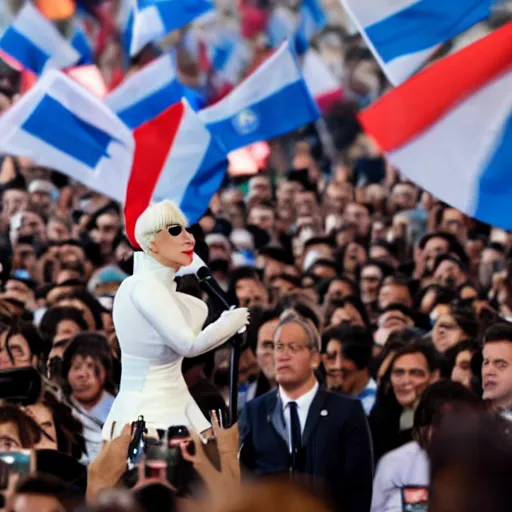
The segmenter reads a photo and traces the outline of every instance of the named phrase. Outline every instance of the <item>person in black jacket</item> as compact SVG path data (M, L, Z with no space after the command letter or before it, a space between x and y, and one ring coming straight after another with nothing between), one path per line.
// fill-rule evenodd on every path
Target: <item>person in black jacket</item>
M270 391L245 405L239 420L241 446L240 457L242 466L258 476L288 473L301 482L313 483L315 490L319 490L318 485L334 509L346 512L366 512L370 510L373 472L371 439L367 422L361 405L358 401L320 388L314 373L320 362L319 347L320 337L313 323L289 310L283 313L274 337L275 343L276 378L279 386L277 391Z

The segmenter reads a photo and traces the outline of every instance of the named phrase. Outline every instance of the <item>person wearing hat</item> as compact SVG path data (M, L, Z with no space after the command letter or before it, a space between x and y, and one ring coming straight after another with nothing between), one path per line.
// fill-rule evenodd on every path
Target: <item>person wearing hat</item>
M176 291L175 275L180 268L191 264L196 240L189 231L187 220L178 206L173 201L163 201L148 206L138 217L135 223L134 236L136 242L143 251L135 253L134 274L123 281L116 295L113 310L113 320L121 349L122 371L120 389L103 428L103 440L119 436L125 424L133 422L142 414L149 429L165 429L173 425L192 425L197 432L204 432L211 426L189 392L181 371L183 357L195 357L222 345L250 321L247 308L232 309L223 313L220 318L203 329L203 325L208 315L208 308L202 300Z

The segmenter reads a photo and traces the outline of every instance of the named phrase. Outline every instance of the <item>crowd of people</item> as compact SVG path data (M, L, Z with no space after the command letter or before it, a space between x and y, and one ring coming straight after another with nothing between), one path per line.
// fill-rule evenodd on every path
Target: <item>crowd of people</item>
M182 372L192 395L213 426L214 443L191 431L195 449L180 444L180 464L170 484L146 475L140 468L126 472L127 453L134 434L129 426L114 440L103 444L101 431L118 390L121 373L121 354L111 316L117 288L133 271L134 251L124 233L122 207L54 170L40 167L28 159L3 156L0 165L0 398L0 452L32 451L31 473L1 477L5 507L16 512L86 510L183 510L206 506L214 510L278 510L405 511L413 510L450 511L503 511L511 500L508 485L512 447L509 435L512 418L512 234L474 220L422 190L390 165L360 129L355 113L387 89L386 80L362 40L348 29L339 2L324 1L331 25L316 40L320 53L343 84L345 100L331 109L323 123L269 142L270 156L258 174L228 178L199 222L191 227L198 252L233 305L248 307L252 315L240 358L238 405L241 420L229 429L222 426L229 398L229 345L184 362ZM118 42L106 40L96 58L107 84L114 88L122 64ZM186 46L185 30L177 44L181 80L206 94L199 82L200 70ZM217 304L203 292L194 276L176 277L178 289L208 302L210 324L221 314ZM266 13L274 2L240 0L241 27L260 27L258 12ZM0 76L0 111L7 109L20 93ZM254 53L248 70L269 51L264 38L251 35ZM266 481L259 478L285 474L285 480ZM232 4L220 1L228 19ZM289 489L289 478L304 486ZM281 422L279 402L286 416Z

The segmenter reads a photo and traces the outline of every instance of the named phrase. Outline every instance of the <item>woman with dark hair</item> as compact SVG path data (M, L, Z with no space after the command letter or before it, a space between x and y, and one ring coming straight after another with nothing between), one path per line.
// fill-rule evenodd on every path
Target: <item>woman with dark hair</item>
M54 449L71 456L79 461L86 452L86 447L83 435L83 426L79 419L74 417L72 409L66 404L61 401L50 391L46 389L40 401L26 407L26 412L39 426L41 430L41 439L37 446L38 449Z
M327 305L324 317L324 326L327 327L335 325L344 324L357 325L362 327L366 327L369 325L369 321L367 313L363 303L358 297L353 296L349 296L339 300L334 300Z
M77 334L88 329L88 325L82 312L77 307L52 307L47 310L43 316L39 325L39 328L46 342L51 345L56 341L71 338Z
M422 341L414 341L397 349L386 372L382 378L379 385L375 404L369 416L369 421L373 439L375 460L379 460L382 455L410 441L412 434L412 423L414 412L425 389L439 378L439 356L433 346Z
M106 338L102 335L97 333L85 332L74 337L64 354L62 364L63 391L67 395L77 417L82 422L89 460L93 460L101 448L101 430L113 403L116 392L113 380L112 359L111 352Z
M91 294L85 290L81 289L77 289L59 297L54 306L59 307L75 307L81 311L88 325L89 330L102 330L104 325L102 314L106 312L96 298Z
M435 347L440 353L444 353L449 349L461 341L467 339L473 339L477 337L479 324L475 313L472 308L464 307L464 308L451 305L448 313L440 315L436 320L432 334L433 342Z
M473 384L472 364L471 363L473 355L481 350L481 345L475 340L464 340L447 350L445 354L450 370L449 375L451 380L462 384L469 389L475 391Z
M418 492L422 490L427 502L430 483L429 459L426 452L434 431L438 428L446 414L459 413L465 415L472 411L483 410L483 402L461 384L445 380L433 384L426 389L415 412L413 427L413 440L397 449L385 455L378 464L374 480L371 512L400 512L404 509L402 504L407 503L407 488L415 488Z
M18 318L13 318L5 331L0 336L0 369L18 368L29 367L39 368L40 364L44 363L49 347L46 347L42 337L38 330L33 324L23 321Z
M13 405L4 405L0 407L0 452L4 452L19 451L23 449L32 449L40 441L41 433L37 424L30 417L17 407Z

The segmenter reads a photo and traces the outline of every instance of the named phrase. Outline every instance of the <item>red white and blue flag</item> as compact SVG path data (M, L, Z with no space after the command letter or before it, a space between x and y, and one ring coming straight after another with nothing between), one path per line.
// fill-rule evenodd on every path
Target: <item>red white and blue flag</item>
M512 200L512 23L508 23L483 39L441 60L390 92L378 102L362 113L360 119L365 129L388 155L389 161L410 179L440 199L479 220L508 230L512 229L512 216L509 211Z

